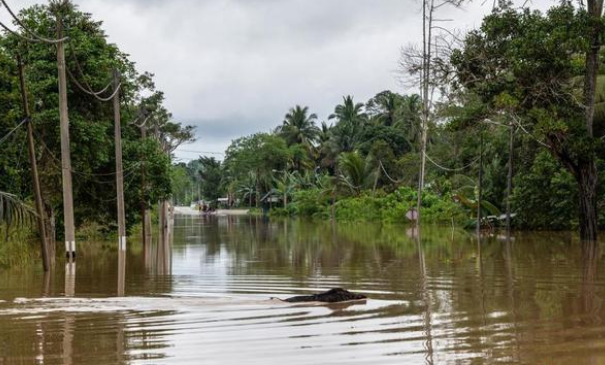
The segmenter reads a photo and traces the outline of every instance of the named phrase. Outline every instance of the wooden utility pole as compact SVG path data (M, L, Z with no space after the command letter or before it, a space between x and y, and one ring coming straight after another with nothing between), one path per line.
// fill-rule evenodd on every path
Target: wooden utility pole
M18 60L20 84L24 115L27 121L27 129L28 151L34 189L35 202L36 206L38 227L40 238L41 255L43 263L43 268L46 273L50 270L50 261L48 253L48 243L44 218L45 216L43 205L39 178L34 143L33 128L31 118L26 88L23 64L20 56L17 56Z
M58 76L59 100L60 125L61 145L62 175L62 185L63 191L65 243L66 256L69 261L75 260L76 254L75 229L73 198L72 178L71 173L72 169L71 164L69 126L67 99L66 67L65 58L65 43L60 41L57 46ZM63 25L59 13L57 16L58 40L63 38Z
M121 126L120 104L119 97L120 99L119 90L120 86L118 69L114 69L113 74L114 92L115 94L113 99L114 117L115 147L116 175L118 221L118 227L119 251L125 251L126 247L125 213L124 200L124 183L122 155Z

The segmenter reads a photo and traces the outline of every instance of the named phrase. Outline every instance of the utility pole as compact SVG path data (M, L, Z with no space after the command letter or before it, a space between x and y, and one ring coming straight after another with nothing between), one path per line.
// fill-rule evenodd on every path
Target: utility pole
M23 109L27 122L28 155L29 153L30 164L34 188L34 192L37 215L38 228L40 236L41 252L44 272L48 272L50 269L50 261L48 253L48 243L44 218L45 217L44 212L39 178L34 144L33 129L26 88L23 64L20 56L17 56L18 60L20 84Z
M514 170L513 161L514 163L514 126L511 120L509 127L509 158L508 165L507 188L506 211L506 224L507 234L510 235L511 229L511 206L512 186L512 182Z
M483 175L483 132L481 129L480 134L480 149L479 172L478 192L477 207L477 233L478 239L480 239L481 229L482 204Z
M65 248L68 261L75 260L76 254L75 229L73 198L72 178L71 173L72 169L71 164L69 126L67 99L66 67L65 58L65 43L60 41L57 45L58 76L59 102L61 146L62 178L64 213ZM58 39L63 39L63 26L60 12L57 16Z
M119 100L120 96L119 89L120 85L119 78L119 73L117 69L113 69L113 74L114 92L115 94L113 99L114 117L115 145L116 175L118 220L119 251L125 251L126 247L125 214L124 199L124 184L122 154L121 127L120 102Z
M144 160L144 153L141 157L142 161L141 168L141 193L140 202L142 230L142 238L143 246L146 250L148 247L148 236L150 227L148 227L147 223L148 217L147 219L148 214L146 194L146 172ZM144 143L147 137L146 128L143 124L140 127L141 135L141 139Z

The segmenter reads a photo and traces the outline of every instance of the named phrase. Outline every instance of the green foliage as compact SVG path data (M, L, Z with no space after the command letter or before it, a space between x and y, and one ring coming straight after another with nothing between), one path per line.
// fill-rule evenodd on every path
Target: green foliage
M37 258L36 253L36 242L31 239L32 234L31 230L22 227L22 229L16 230L11 230L9 235L6 235L0 239L0 269L5 269L19 266L23 266L32 262ZM7 232L7 227L0 225L0 232Z
M183 126L172 120L170 113L162 106L164 95L156 90L151 75L147 73L139 74L130 60L115 44L109 43L101 22L94 20L92 15L80 11L77 6L67 2L66 6L50 5L36 5L22 10L19 15L28 28L45 37L55 38L56 16L59 11L69 40L66 44L66 68L79 83L96 90L102 90L112 79L112 72L115 67L121 75L120 104L121 109L125 199L126 209L127 227L133 226L138 221L141 202L149 206L155 201L169 198L172 194L170 179L171 152L176 145L192 138L192 128ZM43 43L28 43L9 33L0 34L0 135L15 127L22 116L19 85L15 58L18 53L23 59L35 137L44 204L47 211L52 212L57 219L56 225L60 227L63 219L61 181L59 105L56 48ZM115 156L113 106L111 102L102 102L81 91L70 77L67 87L69 112L72 170L76 224L87 226L98 224L111 228L116 228ZM0 147L0 190L8 192L25 201L32 200L32 192L23 127ZM149 138L142 138L140 129L132 123L138 116L145 120ZM141 187L142 169L146 169L146 187ZM101 96L106 97L113 91L109 90Z
M517 175L515 182L515 187L512 201L517 213L516 222L520 227L538 229L568 229L577 225L577 205L578 197L577 186L571 174L559 165L556 160L546 152L541 152L535 159L526 173Z
M376 179L375 172L376 168L365 159L358 152L342 153L338 159L339 177L339 181L342 187L354 195L359 195L362 189L368 186Z
M286 114L283 124L278 128L277 132L285 139L289 146L296 144L300 144L310 149L318 139L320 131L318 127L314 124L317 119L317 114L309 114L309 108L297 105Z
M18 199L15 195L0 191L0 225L5 227L7 231L13 226L22 227L31 221L32 217L36 215L36 214L32 208Z
M173 197L176 205L189 205L193 200L193 190L196 190L195 194L197 195L197 186L193 182L188 172L187 166L183 163L178 163L180 164L173 165L171 169L171 185L176 193L175 193Z
M312 189L300 190L293 193L293 201L291 205L293 211L296 215L301 216L322 218L326 218L329 216L328 209L331 200L329 195L317 187Z
M594 200L598 180L597 159L605 154L605 146L601 140L605 131L602 111L605 92L602 74L596 79L596 117L593 124L586 120L585 82L587 65L585 59L591 48L590 40L595 24L584 8L578 8L569 3L563 3L543 13L525 8L519 10L506 3L484 19L480 29L470 32L465 39L463 48L453 53L452 62L457 78L456 87L459 105L464 100L473 100L471 118L464 118L466 122L474 123L491 116L501 117L508 124L511 119L522 126L521 130L546 149L572 175L566 175L540 154L529 154L539 157L527 173L518 178L521 185L516 192L521 224L526 227L545 228L565 228L577 224L585 228L593 226L590 218L572 223L570 212L577 213L575 196L579 195L587 202L578 217L594 215L591 204L599 205ZM497 182L498 169L494 168L495 176L487 176L489 180ZM535 175L538 170L550 174L540 177ZM603 24L595 25L602 30ZM503 191L500 186L493 189Z
M223 170L221 162L213 157L200 157L199 162L200 162L199 173L201 180L201 192L203 198L209 201L215 201L224 194L221 186L223 178Z
M408 187L402 187L389 194L372 194L365 192L358 196L352 197L342 197L337 200L334 207L335 216L338 221L350 222L369 221L398 224L409 223L406 213L416 206L417 198L416 191ZM440 197L434 193L426 192L423 195L422 215L425 222L439 224L452 224L452 219L457 226L463 226L468 223L469 212L461 205L454 202L453 198L448 196ZM295 193L292 205L294 212L298 215L325 219L330 217L331 203L331 198L319 189L310 189Z

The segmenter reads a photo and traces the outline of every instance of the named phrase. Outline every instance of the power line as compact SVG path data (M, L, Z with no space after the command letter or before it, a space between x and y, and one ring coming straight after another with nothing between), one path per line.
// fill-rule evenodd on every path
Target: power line
M5 0L0 0L17 24L20 26L35 39L34 41L43 42L51 44L55 44L63 42L70 37L64 37L60 39L51 39L43 37L32 31L24 25L24 24L16 15L11 9L8 5Z
M0 140L0 144L1 144L14 132L29 120L28 119L27 117L22 121L14 128L10 131L3 137Z
M209 154L221 155L225 155L225 153L221 152L217 152L201 151L189 150L179 149L174 152L181 152L192 153Z
M387 172L381 160L379 160L379 162L380 166L383 171L385 175L392 183L399 184L405 180L394 180Z
M69 47L72 58L76 66L76 68L78 72L81 76L84 76L84 73L76 56L72 42L69 43L70 47ZM103 89L97 92L94 92L91 87L86 80L86 78L84 78L84 84L90 92L94 95L99 95L107 91L112 84L113 81L108 83Z
M75 174L86 177L92 177L96 176L100 177L105 176L115 176L118 172L102 173L86 173L71 169L70 171ZM44 149L48 152L52 159L57 162L61 162L59 158L56 157L50 148L46 145L41 136L36 133L35 135ZM133 170L141 166L144 162L138 162L127 168L122 170L122 172L129 171L128 175L129 175L135 172ZM101 183L115 183L115 180L110 182L98 182Z
M73 47L70 42L71 47L69 49L79 75L83 78L83 82L84 86L80 83L70 70L66 67L67 72L69 76L72 81L79 89L85 93L94 97L99 101L106 102L112 100L117 94L120 90L122 84L120 83L115 87L113 92L110 96L106 97L100 97L99 95L107 91L113 83L111 80L104 88L99 91L95 92L86 80L86 78L78 60L75 54Z
M40 41L36 39L32 38L30 38L21 34L18 32L11 29L7 26L4 23L0 22L0 26L8 32L29 42L35 43L39 43Z
M445 167L439 164L432 159L429 155L425 153L426 158L434 165L439 168L446 171L455 172L464 170L468 168L474 164L480 159L476 158L475 160L468 164L462 167L458 168L451 168Z
M82 91L87 94L92 96L100 101L105 102L112 100L115 96L119 92L121 87L121 83L117 85L117 86L111 95L107 97L99 97L98 95L106 91L112 83L110 82L105 88L98 92L95 92L88 88L86 88L80 84L70 70L66 67L67 73L74 84Z

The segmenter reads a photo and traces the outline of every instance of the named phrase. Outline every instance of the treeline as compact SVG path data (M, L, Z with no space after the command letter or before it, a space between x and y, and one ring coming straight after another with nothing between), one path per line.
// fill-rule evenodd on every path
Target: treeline
M414 206L422 158L422 128L427 128L425 196L422 200L423 219L434 222L475 221L480 200L482 216L497 216L505 212L509 202L515 227L527 229L569 229L584 225L585 234L593 217L600 229L605 228L605 189L602 183L605 173L605 69L601 50L596 59L599 63L592 119L587 123L584 84L591 26L586 12L569 5L555 6L546 13L515 8L503 3L483 20L482 27L455 41L451 49L434 57L430 66L430 88L440 97L429 103L429 110L424 111L420 97L385 91L361 104L347 95L322 124L307 107L295 106L286 114L282 123L271 133L259 133L234 140L227 150L224 161L206 157L182 167L194 180L201 182L205 198L212 200L221 195L249 206L271 205L274 214L330 216L350 220L364 219L405 222L405 213ZM508 194L509 168L512 164L511 190ZM410 74L418 73L419 69L411 67Z
M114 44L108 43L102 24L69 2L58 1L45 5L36 5L21 11L18 16L23 26L11 23L12 32L5 31L0 37L0 137L11 131L25 118L21 103L17 63L17 56L23 60L35 138L35 145L49 232L53 238L62 235L62 192L57 53L56 45L31 41L32 33L49 39L57 38L57 19L61 19L65 36L68 97L74 203L77 226L98 223L107 231L115 230L116 214L116 179L113 108L110 99L113 88L104 89L112 80L112 71L115 67L120 73L120 110L122 118L122 134L126 215L127 226L131 227L141 220L141 210L150 208L159 201L168 199L172 196L171 174L172 168L171 153L180 143L193 139L192 128L176 123L163 105L164 95L154 86L153 75L137 71L133 62ZM27 203L33 201L33 196L29 162L27 157L25 128L17 128L0 146L0 192ZM98 91L98 99L85 90Z
M199 185L203 198L214 203L218 197L229 197L245 207L258 207L271 205L273 214L327 217L333 214L341 220L380 220L388 222L406 222L405 214L416 205L420 157L420 98L416 95L404 95L385 90L364 103L355 103L348 95L327 119L333 124L318 123L318 117L306 107L296 106L285 115L283 122L270 133L259 133L234 140L227 150L224 162L208 156L179 166L181 202L186 203L188 197L197 197ZM485 216L504 214L506 207L509 143L509 128L494 124L480 125L478 130L458 127L462 120L450 118L451 110L444 109L440 122L430 124L426 186L423 201L424 217L429 222L472 224L476 218L480 154L483 149L483 208ZM516 227L530 229L567 229L577 226L577 188L572 175L530 136L516 131L513 149L514 172L511 202ZM601 214L600 225L605 224L605 217ZM600 174L605 173L601 163Z

